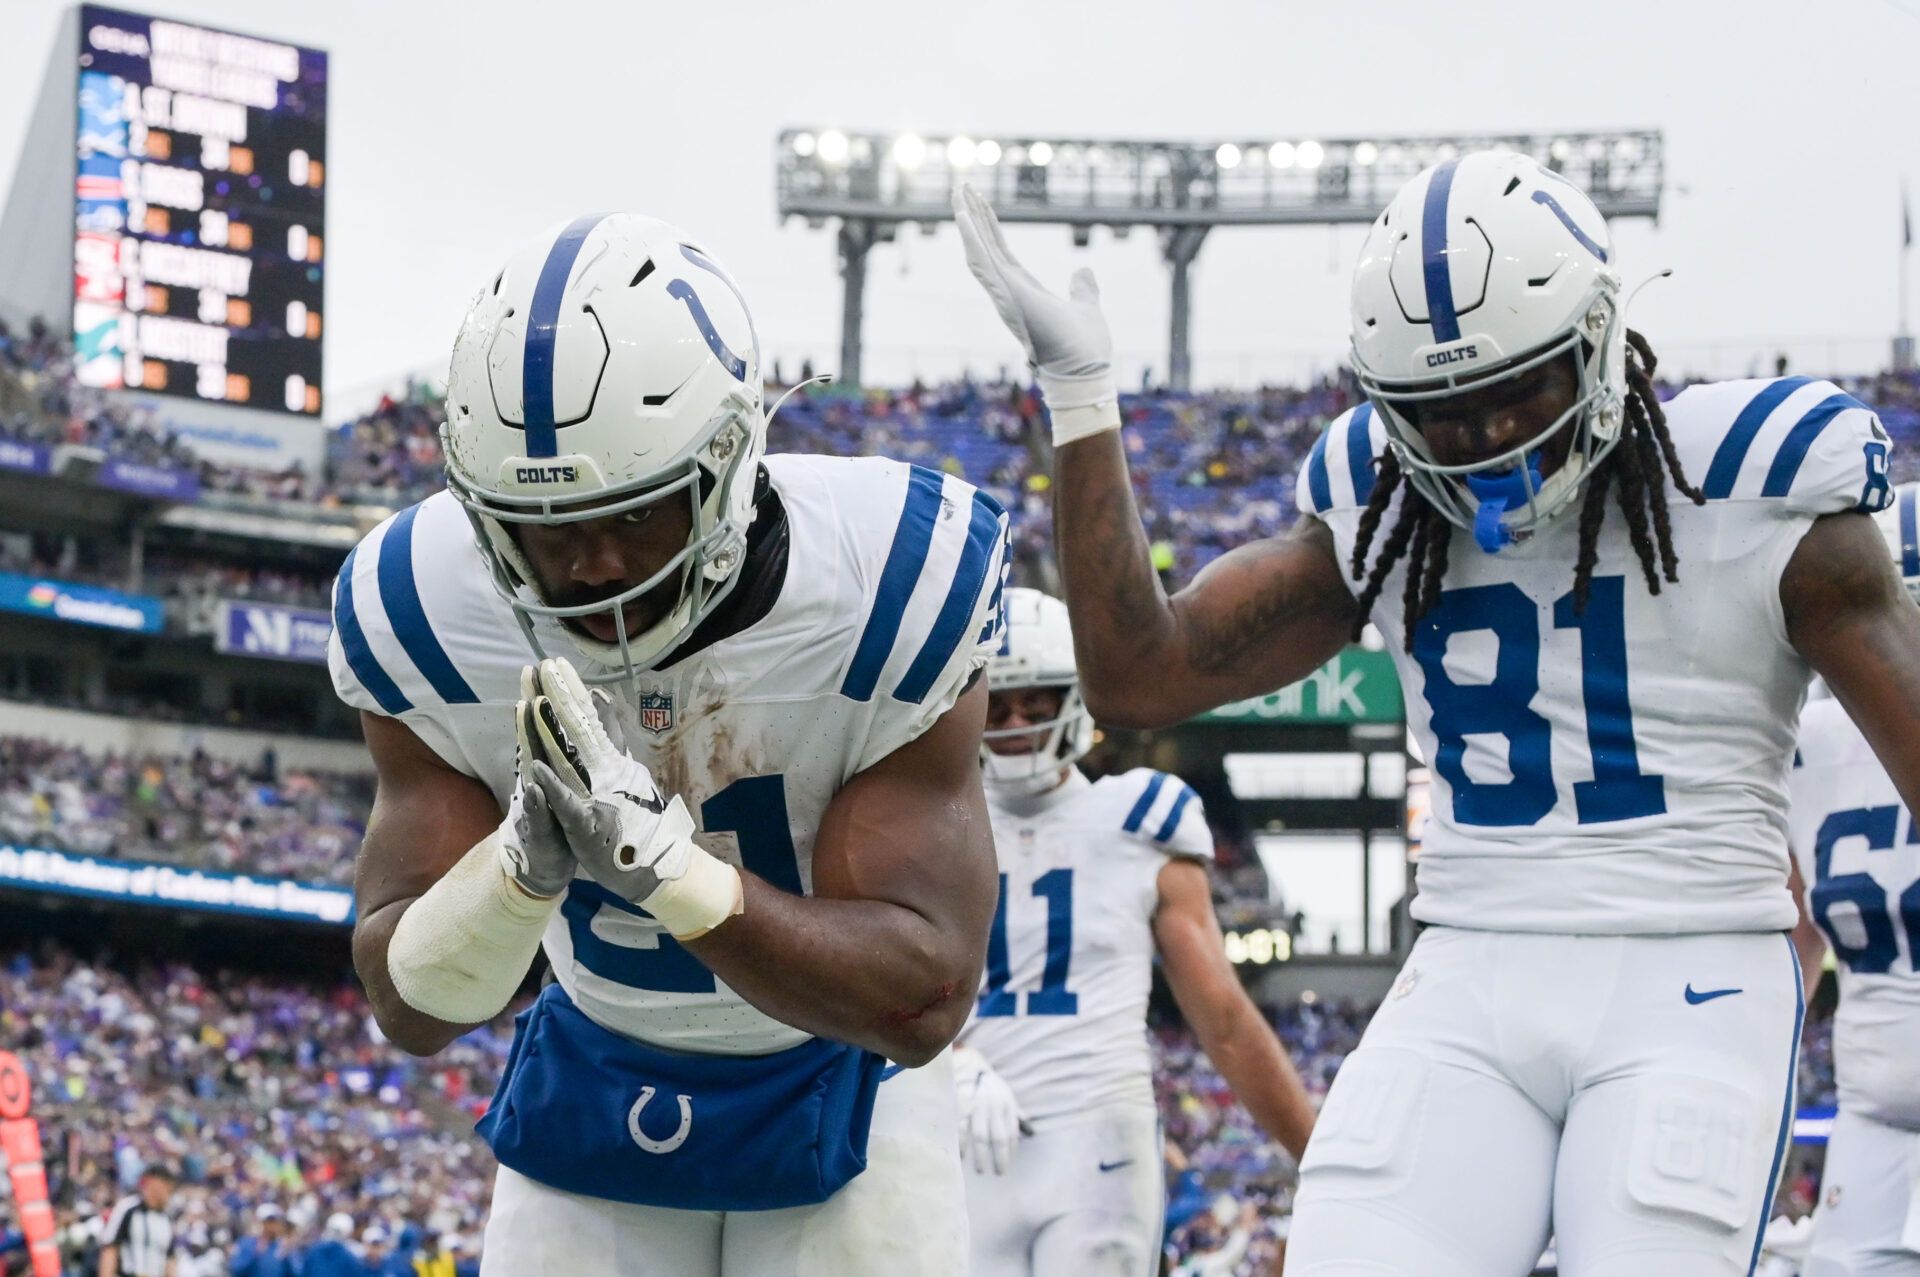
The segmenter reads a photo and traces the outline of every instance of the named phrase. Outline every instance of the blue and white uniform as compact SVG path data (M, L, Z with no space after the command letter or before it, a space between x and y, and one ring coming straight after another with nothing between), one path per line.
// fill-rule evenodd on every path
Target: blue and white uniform
M954 704L998 645L1007 517L990 498L952 477L892 462L786 455L763 460L788 524L788 566L775 603L757 622L633 684L611 684L630 748L665 791L685 797L703 848L792 893L811 890L813 841L830 800L850 779L923 733ZM560 1192L502 1167L485 1248L488 1273L613 1272L647 1274L960 1273L965 1247L950 1073L944 1056L933 1066L892 1077L879 1088L865 1171L821 1206L742 1213L670 1210ZM346 560L336 589L331 668L339 695L357 708L398 718L453 768L486 784L504 810L515 782L513 709L528 644L479 556L470 522L451 496L441 493L379 525ZM600 1028L652 1047L717 1056L762 1056L808 1042L810 1036L759 1011L722 983L653 921L580 873L543 941L564 994ZM541 621L547 651L569 650L557 622ZM626 1086L625 1079L583 1075L581 1087Z
M1164 1206L1161 1145L1145 1021L1155 949L1152 920L1159 903L1159 874L1172 856L1211 862L1212 843L1201 802L1189 785L1163 773L1141 769L1091 782L1075 767L1064 784L1039 795L1015 795L987 787L1002 883L982 990L962 1042L980 1051L1008 1084L1031 1125L1005 1175L984 1168L967 1176L975 1273L1009 1277L1085 1274L1091 1277L1139 1277L1156 1271Z
M1820 700L1805 708L1792 778L1791 842L1808 894L1808 913L1826 935L1837 959L1840 997L1833 1033L1839 1109L1827 1151L1806 1277L1920 1277L1920 967L1920 832L1871 748L1836 700Z
M1748 1274L1786 1141L1802 1006L1797 964L1785 934L1797 916L1787 888L1787 771L1810 669L1789 644L1779 588L1785 565L1816 517L1886 506L1888 441L1871 411L1827 382L1790 377L1694 386L1664 406L1683 471L1708 497L1702 507L1668 491L1679 582L1650 595L1616 507L1608 509L1585 611L1573 607L1578 502L1495 555L1455 530L1444 591L1403 650L1404 561L1390 575L1370 617L1387 639L1407 695L1409 724L1432 768L1432 814L1420 855L1413 916L1427 925L1400 979L1337 1079L1306 1157L1289 1274L1345 1273L1365 1253L1372 1273L1478 1277L1526 1273L1553 1231L1563 1272L1583 1277ZM1298 475L1300 509L1327 524L1346 566L1387 433L1369 404L1335 420ZM1406 495L1403 487L1384 516L1372 558Z

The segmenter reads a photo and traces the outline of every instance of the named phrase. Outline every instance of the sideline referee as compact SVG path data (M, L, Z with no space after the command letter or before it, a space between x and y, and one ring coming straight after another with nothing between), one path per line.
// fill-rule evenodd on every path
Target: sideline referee
M175 1277L173 1224L167 1210L176 1182L172 1170L156 1163L147 1167L140 1175L136 1193L119 1200L109 1217L100 1253L98 1277Z

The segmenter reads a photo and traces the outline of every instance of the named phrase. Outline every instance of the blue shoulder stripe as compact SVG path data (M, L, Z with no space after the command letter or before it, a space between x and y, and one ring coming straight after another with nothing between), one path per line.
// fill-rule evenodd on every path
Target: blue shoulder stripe
M921 648L892 695L895 700L917 704L923 701L966 635L992 561L994 548L1002 539L1003 508L984 491L975 490L967 538L946 597Z
M1006 622L1004 593L1009 581L1013 564L1010 546L1003 547L1002 566L989 601L987 619L977 640L981 645L990 642L998 631L1000 655L1008 655L1010 640Z
M1167 817L1153 837L1156 842L1163 844L1167 843L1177 830L1185 807L1196 795L1189 785L1182 783L1179 793Z
M1909 578L1920 576L1920 518L1916 506L1916 498L1920 498L1920 489L1907 485L1899 495L1899 524L1902 559L1902 575Z
M340 570L334 608L334 623L341 640L343 652L353 672L387 714L397 715L414 707L388 675L370 648L356 614L353 595L352 580L358 549L357 545L347 556Z
M1308 463L1307 473L1311 502L1316 513L1325 513L1332 505L1328 466L1326 458L1326 444L1329 431L1322 431L1312 447Z
M904 618L905 611L924 566L929 550L934 524L941 505L943 478L939 473L913 465L900 519L876 590L876 595L840 693L861 703L870 699Z
M1373 407L1369 401L1360 405L1353 413L1346 428L1346 447L1348 464L1356 505L1363 507L1368 503L1374 486L1375 474L1372 462L1371 431Z
M1145 789L1123 823L1123 831L1130 833L1138 833L1147 815L1167 779L1166 773L1154 772Z
M1789 377L1774 382L1763 388L1738 415L1716 451L1702 486L1703 494L1710 499L1722 499L1730 497L1754 438L1776 407L1794 392L1811 381L1809 377Z
M431 629L420 598L412 555L412 533L418 505L403 510L390 526L380 546L377 574L381 596L394 632L409 657L445 704L473 704L479 700Z
M1802 417L1787 434L1769 470L1762 488L1762 495L1766 497L1785 497L1790 491L1795 477L1813 443L1827 424L1842 411L1851 408L1865 409L1865 405L1850 395L1837 392L1822 401Z

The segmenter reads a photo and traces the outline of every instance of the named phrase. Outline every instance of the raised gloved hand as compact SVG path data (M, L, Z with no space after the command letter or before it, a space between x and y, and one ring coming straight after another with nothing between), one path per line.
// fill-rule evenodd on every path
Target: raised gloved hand
M987 292L1004 323L1021 344L1035 370L1053 421L1053 440L1057 446L1120 426L1117 386L1112 371L1112 339L1100 308L1098 286L1090 269L1081 268L1072 275L1066 300L1053 295L1012 255L991 206L971 186L963 183L953 192L953 207L971 272Z
M500 848L505 872L527 895L548 899L565 890L575 875L578 862L542 793L532 782L532 765L543 757L534 718L534 704L540 695L536 670L529 665L521 673L521 695L516 707L516 783L501 832Z
M631 756L608 730L594 698L566 659L546 659L533 671L535 695L530 699L531 759L526 802L531 821L548 814L563 834L574 858L600 886L653 914L677 939L696 939L744 908L740 872L693 842L694 822L680 796L664 797L645 766Z
M961 1158L977 1173L985 1174L989 1167L997 1174L1007 1173L1019 1137L1030 1132L1030 1123L1021 1111L1011 1087L978 1050L960 1045L952 1051L959 1112Z

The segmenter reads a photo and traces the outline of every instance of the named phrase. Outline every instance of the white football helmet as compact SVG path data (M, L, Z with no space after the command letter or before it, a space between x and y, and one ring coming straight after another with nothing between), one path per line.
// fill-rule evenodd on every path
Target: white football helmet
M516 253L471 303L453 350L443 438L449 488L473 519L482 553L536 653L547 656L539 631L566 633L583 658L581 676L592 683L629 677L661 657L720 603L738 577L766 433L757 338L744 298L729 276L686 233L641 214L584 216L552 230ZM620 515L667 500L687 501L694 515L686 547L650 578L592 604L556 607L543 598L509 524L568 524ZM678 602L665 617L642 633L628 634L623 610L632 600L678 577ZM618 639L603 643L555 621L610 611Z
M1062 601L1034 589L1015 587L1005 591L1006 618L1001 649L988 661L987 672L989 693L1043 687L1063 690L1059 717L1028 727L984 731L981 755L986 782L1007 792L1037 792L1051 787L1063 769L1085 756L1094 746L1094 725L1085 705L1075 659L1068 609ZM1001 755L990 750L988 741L1035 737L1033 750L1027 754Z
M1572 502L1594 467L1618 442L1624 421L1627 365L1620 285L1607 224L1589 197L1524 154L1486 150L1439 163L1408 182L1374 224L1362 250L1353 285L1353 363L1363 388L1381 415L1399 464L1421 496L1490 552L1527 535ZM1501 455L1468 465L1437 464L1406 409L1513 377L1574 351L1580 379L1578 398L1565 414L1540 434ZM1539 449L1567 428L1575 431L1565 464L1542 480Z
M1879 526L1888 543L1895 566L1909 595L1920 603L1920 507L1920 482L1910 482L1896 487L1894 504L1872 516Z

